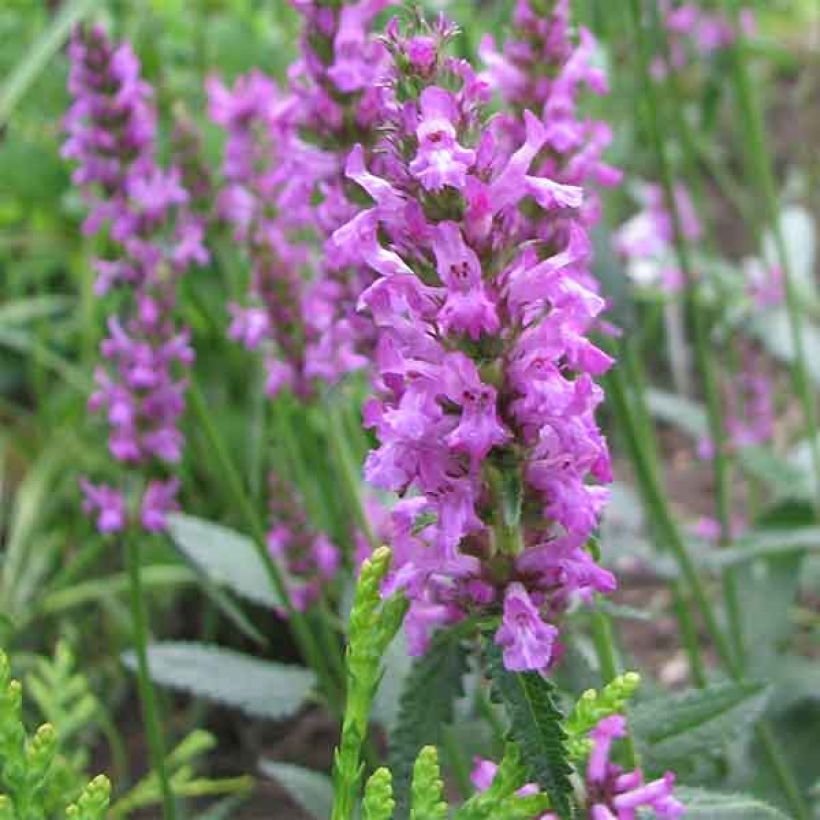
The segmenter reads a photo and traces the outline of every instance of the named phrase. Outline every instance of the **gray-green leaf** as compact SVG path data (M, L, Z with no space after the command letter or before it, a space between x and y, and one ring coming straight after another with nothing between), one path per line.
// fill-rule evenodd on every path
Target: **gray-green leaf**
M677 787L674 796L683 803L687 809L685 816L688 820L787 820L787 816L779 810L748 795L713 792L697 788Z
M632 710L630 722L633 733L643 746L646 754L657 765L702 753L704 749L720 749L727 741L752 725L761 716L766 704L769 689L761 684L752 682L719 684L673 696L662 696L639 704Z
M315 685L315 678L312 672L300 667L260 660L237 652L206 644L178 642L166 642L151 644L148 649L150 671L152 679L163 685L180 690L239 709L249 715L262 718L279 719L293 714L309 696ZM136 668L133 653L129 652L123 656L124 663L131 669Z
M226 527L191 516L180 514L169 516L169 531L172 539L181 552L213 582L228 587L241 596L255 603L272 608L279 606L281 601L272 588L265 567L250 538Z

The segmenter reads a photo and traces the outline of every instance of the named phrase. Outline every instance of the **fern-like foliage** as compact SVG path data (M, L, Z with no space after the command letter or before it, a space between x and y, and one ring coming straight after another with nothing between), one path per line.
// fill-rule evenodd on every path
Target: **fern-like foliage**
M634 672L628 672L615 678L598 691L592 689L586 690L580 697L568 715L564 725L568 738L567 744L571 759L576 761L586 757L591 750L593 744L587 735L601 720L612 715L622 713L640 683L640 676Z
M443 727L453 721L453 704L463 693L463 679L467 669L467 651L459 637L451 632L441 631L435 636L427 653L416 661L405 681L401 697L396 727L390 739L389 763L393 778L393 790L397 806L396 818L408 817L411 774L416 758L423 746L439 743Z
M411 791L412 801L410 820L445 820L448 813L448 807L444 798L442 781L437 751L434 746L425 746L420 751L414 765Z
M0 820L44 820L64 811L67 816L76 820L102 820L108 805L110 790L109 780L102 776L96 778L83 789L74 789L74 772L60 765L58 737L55 728L49 723L42 724L30 739L22 720L22 685L11 677L10 665L6 655L0 651L0 783L5 793L0 796ZM76 803L67 806L78 792Z
M510 721L510 736L519 746L531 780L539 785L549 796L553 810L562 818L572 817L572 787L569 776L573 772L566 743L567 736L562 726L562 715L557 706L554 685L536 672L516 673L508 671L503 663L501 650L489 636L486 641L487 670L492 683L494 699L503 703Z
M534 817L541 816L550 806L549 798L541 792L523 795L518 792L527 782L527 771L519 747L514 743L508 743L504 755L491 785L487 790L474 794L454 813L454 820L492 820L497 817L506 820L530 820Z
M381 767L372 774L366 784L362 805L362 814L363 820L391 820L395 806L392 789L392 776L387 768Z

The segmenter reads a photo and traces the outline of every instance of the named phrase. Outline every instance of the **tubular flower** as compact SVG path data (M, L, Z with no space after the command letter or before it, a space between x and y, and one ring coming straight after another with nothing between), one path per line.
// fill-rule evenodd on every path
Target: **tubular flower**
M672 795L676 776L669 770L663 777L645 784L640 768L629 773L610 761L611 746L615 740L626 736L626 720L620 715L613 715L601 720L588 734L593 743L587 764L585 783L585 816L592 820L633 820L640 816L656 817L665 820L673 820L685 814L685 806ZM470 779L479 792L490 788L499 768L494 762L476 757ZM531 783L523 786L517 793L522 796L539 792L538 785ZM547 811L538 820L557 820L557 815Z
M411 602L407 624L412 652L423 652L433 629L477 612L499 614L502 621L497 637L510 669L545 669L556 659L557 629L549 622L574 599L612 590L615 578L596 565L585 546L608 494L600 484L611 480L608 450L593 416L603 394L592 378L608 369L611 360L585 336L605 305L586 285L589 245L579 213L583 191L542 176L532 165L546 140L546 126L526 111L523 143L507 151L484 126L488 88L466 62L444 58L441 48L454 31L441 21L407 38L391 23L386 40L394 61L385 95L386 135L368 166L360 149L354 149L347 162L348 175L372 201L334 234L333 248L373 270L376 279L363 292L358 303L377 328L375 395L364 407L365 424L375 430L379 445L366 460L365 476L373 485L402 495L392 514L393 573L387 587L404 587ZM565 226L548 240L520 242L524 206L544 223L559 219Z
M271 476L271 512L272 524L267 536L268 548L273 558L281 567L287 580L290 600L297 611L306 611L320 596L323 588L334 579L340 567L341 553L325 534L311 531L303 506L290 486L275 476Z
M574 185L617 185L621 179L621 172L605 162L601 157L613 138L608 123L582 116L579 110L579 99L583 87L601 96L608 93L607 76L597 63L597 44L591 32L582 26L575 35L570 24L569 0L517 0L511 33L502 49L498 49L492 36L487 34L480 46L479 53L486 67L483 77L500 96L509 110L497 117L493 125L500 139L514 145L520 144L524 135L523 111L532 110L544 125L545 137L535 166L539 176ZM588 226L598 220L600 206L594 191L587 189L581 216ZM554 220L548 220L547 225L533 226L536 231L554 226Z
M176 507L177 480L162 477L168 466L180 461L184 439L177 423L184 410L185 378L179 373L194 361L188 331L179 327L175 321L176 281L192 263L205 263L208 254L203 246L203 221L192 214L179 168L162 168L156 161L156 117L150 88L140 77L140 65L127 43L114 47L99 28L76 29L70 45L71 71L68 85L74 100L66 118L67 139L62 154L77 163L73 176L90 206L83 230L91 235L107 229L114 256L97 261L96 293L101 296L115 286L125 294L123 310L108 319L108 335L100 347L104 362L95 372L96 388L88 404L93 411L105 413L110 428L109 449L115 460L138 466L148 481L135 518L148 531L164 528L164 514ZM82 480L86 511L97 511L100 532L115 532L128 526L127 502L119 489Z
M369 29L374 16L386 5L386 0L360 0L354 3L293 1L304 20L300 59L290 68L288 85L284 89L258 71L239 78L232 89L213 77L208 82L211 116L227 133L223 171L225 183L219 199L221 215L231 224L236 238L246 249L251 262L251 280L246 304L232 305L230 335L250 348L263 347L267 354L268 392L272 395L287 386L303 399L312 397L317 380L332 383L349 372L366 367L371 338L369 324L355 313L356 296L372 278L366 266L356 266L338 255L313 256L310 245L321 244L355 212L344 173L344 161L353 143L372 143L380 107L380 90L375 82L386 53Z

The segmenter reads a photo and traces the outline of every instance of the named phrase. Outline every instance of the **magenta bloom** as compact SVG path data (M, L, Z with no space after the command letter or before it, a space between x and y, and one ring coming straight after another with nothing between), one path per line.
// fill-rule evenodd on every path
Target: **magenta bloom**
M589 734L594 743L587 767L586 778L590 817L594 820L635 820L638 809L651 809L657 818L676 818L685 815L685 807L672 795L676 776L669 771L660 779L645 784L640 769L627 773L609 760L611 747L614 740L626 736L626 721L621 715L613 715L602 720Z
M98 530L104 534L119 532L126 527L126 518L125 499L121 492L105 484L93 484L84 478L80 478L80 485L84 496L83 507L84 512L89 515L96 515L96 522Z
M495 641L504 648L503 657L506 668L513 671L544 670L549 666L553 653L553 647L559 631L553 626L542 621L538 610L533 604L525 588L519 583L512 583L505 592L502 626L496 631Z
M379 444L367 457L364 476L374 485L402 496L394 511L394 573L389 588L403 587L411 602L407 625L412 651L424 651L432 631L476 612L503 616L497 636L510 669L544 669L552 659L557 630L552 621L574 600L613 589L614 578L596 565L584 547L598 520L607 493L601 484L611 480L608 451L593 416L603 394L592 380L612 363L587 337L606 304L590 287L590 248L581 214L584 193L579 186L549 178L538 159L547 141L547 126L530 112L523 113L516 143L498 137L487 123L488 88L467 62L446 58L442 46L454 32L443 20L404 37L396 24L388 25L387 48L395 60L383 85L385 136L368 157L364 147L353 148L346 165L348 177L372 200L332 235L333 253L371 270L374 280L358 299L361 312L376 328L374 395L364 409L365 424L375 431ZM503 487L519 487L520 520L512 536L501 517L510 513ZM423 36L424 58L413 56Z

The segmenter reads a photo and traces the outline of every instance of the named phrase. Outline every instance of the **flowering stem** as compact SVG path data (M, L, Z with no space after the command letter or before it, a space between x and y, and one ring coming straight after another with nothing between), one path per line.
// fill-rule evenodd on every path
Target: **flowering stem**
M672 585L674 606L682 638L687 654L692 680L698 688L704 687L707 683L704 664L701 653L695 624L690 611L690 602L680 583L676 581Z
M662 542L668 545L698 608L723 666L734 680L743 680L743 670L719 626L715 613L693 560L670 511L659 483L656 469L652 464L641 438L642 427L638 422L631 407L623 372L616 366L607 376L607 396L625 439L649 519ZM761 719L756 728L763 749L795 816L801 820L808 820L808 814L797 784L767 721ZM700 653L700 648L695 643L691 649Z
M720 542L725 545L731 541L731 474L726 445L726 434L718 382L710 348L709 333L704 306L700 303L700 286L692 266L684 232L663 130L657 90L651 74L647 40L642 26L640 0L631 0L633 27L639 55L640 78L644 99L647 107L650 138L659 170L667 208L672 218L674 241L678 262L686 283L686 301L693 328L696 364L702 376L709 426L714 452L712 460L716 493L717 515L720 526ZM733 640L733 651L740 651L741 642L736 575L730 570L723 574L725 598ZM682 130L681 117L677 115L676 127ZM680 114L679 108L675 106L676 115Z
M692 309L697 312L693 317L696 339L701 355L697 356L704 377L711 437L714 443L713 467L717 492L717 512L720 529L719 544L726 547L732 542L732 493L731 460L727 453L727 439L719 395L715 387L709 390L709 382L715 380L711 366L708 335L704 333L698 320L700 313L696 301L699 295L693 273L682 266L690 264L685 238L681 230L676 198L667 192L667 198L672 209L676 246L687 283L687 290L693 301ZM682 108L683 93L676 72L671 65L667 39L663 33L658 8L653 6L652 19L655 35L667 65L667 83L671 90L667 97L672 101L675 133L680 137L681 152L686 164L687 179L692 185L700 215L706 213L705 203L691 128ZM742 663L744 655L744 643L736 568L726 567L722 573L722 582L729 629L734 649ZM663 165L668 171L669 163L665 155L665 140L661 137L656 148ZM661 118L655 116L654 126L660 131ZM650 77L648 81L654 91ZM708 223L707 236L711 227Z
M753 226L761 230L768 222L783 275L786 303L793 351L792 376L795 389L802 406L816 484L815 510L820 516L820 442L818 438L817 409L806 360L803 327L802 308L780 222L778 198L766 140L763 120L757 96L753 89L747 66L745 39L739 21L739 8L735 0L722 0L734 19L737 40L730 50L735 91L741 111L743 131L747 144L747 157L761 194L763 213L762 223Z
M139 546L133 532L125 538L126 559L130 584L131 610L134 646L137 660L137 676L139 693L147 736L152 767L157 777L163 804L163 813L165 820L175 820L177 815L175 802L165 764L165 750L154 690L150 675L147 652L147 618L141 576L141 558Z
M294 608L280 570L272 558L267 548L264 528L252 504L245 491L235 466L228 453L226 445L209 415L206 401L196 381L192 379L189 391L192 407L210 443L220 474L223 478L231 495L251 534L253 542L266 570L272 588L283 603L300 650L320 680L331 709L336 713L341 712L341 700L340 683L334 677L327 663L325 652L319 645L304 614Z

